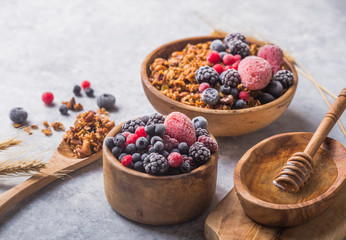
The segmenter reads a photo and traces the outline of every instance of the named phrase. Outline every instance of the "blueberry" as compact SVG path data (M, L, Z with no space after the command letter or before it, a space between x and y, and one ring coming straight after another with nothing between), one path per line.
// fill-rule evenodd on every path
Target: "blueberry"
M157 142L160 141L158 142L163 142L162 138L158 136L155 136L151 138L151 145L153 145Z
M111 94L103 94L97 97L97 104L99 107L100 108L104 108L108 110L113 108L115 104L116 100L114 96Z
M124 135L120 133L121 134L117 134L113 139L115 146L119 146L119 147L123 145L125 143L126 139L125 135Z
M145 131L148 135L153 136L155 135L155 125L150 125L145 127Z
M68 107L65 105L61 105L59 108L60 113L63 115L67 115L68 111Z
M115 138L109 137L105 139L105 145L110 149L112 149L114 146L115 148L114 139Z
M262 103L260 104L264 104L274 101L275 99L271 94L267 93L262 93L262 94L257 97L257 99Z
M112 152L113 156L117 158L120 157L121 154L122 154L123 150L121 147L116 146L112 148ZM121 158L118 159L120 160Z
M147 148L149 144L149 140L148 142L147 138L143 137L141 137L137 139L136 142L136 146L138 150L143 150L147 149Z
M132 144L127 145L125 150L126 152L126 153L130 154L134 154L137 150L136 146L134 146L136 145L132 143Z
M85 92L88 97L93 97L94 95L94 90L91 88L87 88L86 87Z
M162 152L164 148L164 146L163 142L159 141L157 141L153 146L153 147L155 150L155 152Z
M149 154L145 153L141 155L141 160L144 161L144 160L148 155Z
M246 102L244 100L240 99L236 101L235 106L236 109L242 109L246 107Z
M221 85L220 90L223 94L228 95L231 93L231 87L228 85Z
M158 124L154 125L155 127L155 135L160 136L164 136L162 135L166 134L166 126L163 124Z
M171 153L175 152L180 153L180 150L178 149L173 149L172 148Z
M228 54L228 53L224 51L219 53L221 61L223 62L223 57Z
M141 172L145 172L145 167L144 169L143 162L142 161L138 161L134 163L134 170Z
M179 143L178 147L179 151L183 154L188 154L189 150L189 147L187 143L183 142Z
M238 99L239 94L239 90L236 88L232 88L230 94L235 98L233 99Z
M206 129L208 124L207 120L203 117L202 116L198 116L194 118L193 117L192 122L193 124L195 129L200 128Z
M226 47L221 40L217 39L213 41L212 41L210 45L210 49L213 51L221 52L225 52L226 51Z
M152 148L149 148L148 153L150 154L151 153L155 153L156 152L154 147L150 147Z
M149 120L149 116L147 115L143 116L142 115L141 120L145 123L143 124L147 124L147 123Z
M169 154L170 153L165 150L163 150L161 154L166 158L168 158Z
M223 71L219 76L219 82L221 86L222 83L222 79L226 71Z
M273 81L269 83L265 90L267 92L272 95L272 96L276 98L280 97L283 93L283 88L282 84L278 81Z
M141 157L140 153L136 153L132 154L132 162L135 163L139 161L141 161Z
M82 95L81 94L81 87L79 85L75 85L73 89L73 93L78 96Z
M125 156L129 154L123 153L121 154L120 154L118 158L117 157L118 161L122 161L120 160Z
M217 104L220 98L219 94L217 90L213 88L209 88L205 90L204 90L202 94L202 98L203 102L209 105L213 105Z
M18 107L17 108L13 108L10 112L10 119L15 123L21 124L25 122L28 116L27 112L22 108Z

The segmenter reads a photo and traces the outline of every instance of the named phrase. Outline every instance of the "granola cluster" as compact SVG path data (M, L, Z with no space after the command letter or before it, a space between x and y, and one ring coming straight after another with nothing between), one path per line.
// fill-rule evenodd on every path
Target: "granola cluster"
M73 127L70 128L63 137L64 141L68 144L74 153L76 157L83 158L91 155L101 150L102 148L103 141L105 137L111 129L115 126L114 121L109 120L108 116L104 115L97 114L93 111L87 111L89 112L82 113L78 115Z

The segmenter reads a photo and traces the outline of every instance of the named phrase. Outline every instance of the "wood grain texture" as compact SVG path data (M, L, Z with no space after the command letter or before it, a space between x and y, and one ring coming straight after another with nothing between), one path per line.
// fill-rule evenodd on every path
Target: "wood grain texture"
M43 174L37 174L31 177L22 183L12 188L5 192L0 195L0 215L4 214L7 210L25 198L57 179L58 177L52 175L59 173L69 173L87 165L101 158L102 156L102 151L96 153L88 157L84 158L75 158L73 153L67 144L63 141L58 147L58 148L51 158L47 163L46 167L42 171Z
M236 167L234 174L234 182L239 200L248 216L259 223L270 226L292 226L301 224L320 214L334 201L341 189L345 184L346 165L344 163L346 156L346 149L337 141L327 137L315 155L315 172L311 179L303 189L298 193L291 193L283 191L276 187L272 182L276 174L285 162L294 152L301 151L306 145L312 137L312 133L287 133L274 136L262 141L253 147L241 158Z
M216 39L215 37L207 36L205 37L196 37L179 40L168 43L156 49L147 56L142 64L141 71L141 75L142 85L146 95L150 102L157 111L163 114L169 114L170 112L177 111L181 112L192 118L199 116L204 116L208 121L208 127L211 133L216 136L233 136L240 135L256 131L268 125L274 121L286 110L294 96L298 82L298 75L293 65L285 57L284 61L284 65L291 70L294 76L294 83L283 96L270 103L252 108L233 110L217 110L200 108L187 105L173 100L165 96L149 82L149 78L150 72L149 67L157 57L166 58L174 51L181 50L189 43L194 44L209 41ZM251 39L252 42L262 45L266 43Z
M194 170L189 173L169 176L154 176L144 173L139 172L123 166L112 154L107 147L104 146L103 160L104 176L104 185L106 197L112 208L125 217L137 222L153 225L163 225L176 224L188 221L202 214L208 207L214 198L216 186L218 152L212 154L211 159L205 164ZM109 133L107 137L115 136L121 129L122 123Z

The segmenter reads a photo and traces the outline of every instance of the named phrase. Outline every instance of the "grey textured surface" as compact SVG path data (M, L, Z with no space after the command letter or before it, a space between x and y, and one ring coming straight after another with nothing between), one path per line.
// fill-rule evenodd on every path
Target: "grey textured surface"
M111 113L111 117L118 123L134 117L154 112L141 87L139 72L141 62L150 51L167 42L180 38L210 34L212 26L229 31L240 31L250 35L270 40L288 51L311 71L317 80L337 95L346 84L346 47L345 42L346 4L343 0L303 1L298 0L286 1L206 1L92 1L72 0L34 1L2 0L0 10L0 120L1 124L0 133L7 136L15 133L8 116L11 107L22 106L28 111L30 122L41 125L42 121L61 121L67 126L73 124L76 113L64 118L58 111L58 104L53 107L45 107L40 98L43 91L52 91L55 95L55 104L72 96L72 87L85 79L90 80L96 94L107 92L113 93L117 98L117 111ZM240 137L218 138L220 149L217 189L213 204L202 216L188 223L164 227L147 226L129 221L112 210L105 197L103 187L102 162L98 161L72 174L70 178L56 181L21 202L0 218L0 239L202 239L205 219L210 211L233 187L232 173L237 162L250 147L267 137L284 132L305 131L311 132L315 130L328 108L312 83L300 76L299 86L295 97L288 110L273 124L257 132ZM49 154L53 153L63 135L55 132L52 137L45 137L38 131L29 137L25 137L25 143L34 148L38 146L49 149ZM329 136L345 144L346 140L339 127L335 126ZM96 100L85 97L77 99L88 109L96 109ZM5 191L19 180L1 181L0 190ZM202 21L201 16L207 19L211 26ZM346 125L345 115L341 121Z

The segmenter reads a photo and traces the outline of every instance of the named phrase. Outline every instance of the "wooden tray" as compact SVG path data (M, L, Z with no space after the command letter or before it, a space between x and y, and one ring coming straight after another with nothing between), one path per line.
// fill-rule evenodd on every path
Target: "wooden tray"
M267 239L279 240L291 239L338 240L343 239L346 235L346 187L343 188L336 198L332 205L320 215L306 223L295 227L285 228L274 228L266 227L255 222L248 217L243 210L237 197L234 189L232 189L208 216L205 225L205 238L210 240L239 239L257 239L255 240Z

